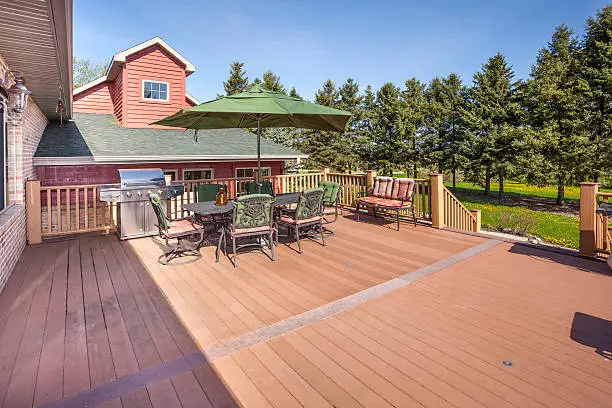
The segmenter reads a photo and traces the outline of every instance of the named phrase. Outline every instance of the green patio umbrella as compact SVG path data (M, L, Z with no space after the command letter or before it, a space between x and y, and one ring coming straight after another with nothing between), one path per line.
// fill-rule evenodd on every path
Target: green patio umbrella
M285 127L293 127L320 130L343 131L351 113L316 104L283 94L266 90L258 84L245 92L219 98L173 114L151 124L192 129L196 129L196 139L198 129L242 128L257 128L257 152L258 172L257 181L261 181L260 145L260 128Z

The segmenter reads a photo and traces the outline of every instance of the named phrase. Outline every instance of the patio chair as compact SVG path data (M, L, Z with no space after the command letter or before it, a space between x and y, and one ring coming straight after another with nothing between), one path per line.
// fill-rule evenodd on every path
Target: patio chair
M377 212L388 213L396 213L397 229L399 231L400 227L399 216L411 209L414 223L416 227L416 219L413 199L415 184L414 179L404 178L380 177L376 177L373 188L364 196L360 197L357 203L357 220L359 221L361 207L371 208L376 218Z
M249 181L245 183L246 195L257 194L267 194L273 197L275 196L272 184L270 181L263 181L259 184L261 184L261 189L262 190L258 191L257 186L258 183L254 181Z
M283 210L279 219L278 223L287 227L290 233L292 229L298 245L298 252L302 254L300 239L301 236L313 237L316 233L320 235L321 243L325 247L325 242L322 223L323 219L322 213L323 209L323 197L325 192L323 188L317 188L315 189L308 189L302 192L295 210ZM306 233L303 229L307 229Z
M339 212L341 210L339 206L340 196L342 189L342 185L338 183L329 181L321 181L318 187L324 189L323 204L323 219L322 224L325 225L335 222L338 218ZM325 231L332 235L335 233L324 226Z
M165 265L174 258L188 255L200 257L199 249L204 239L204 229L189 218L170 220L167 216L161 198L156 193L150 193L149 198L155 212L158 221L157 225L159 232L159 236L164 239L167 247L169 239L177 239L177 245L170 251L162 255L158 258L158 262Z
M264 245L266 243L271 253L271 259L275 261L274 244L274 221L272 213L274 200L269 194L252 194L241 196L234 201L235 206L232 219L232 223L225 228L222 233L220 239L220 245L223 240L226 254L227 254L227 239L226 235L230 237L232 241L232 262L235 268L237 267L237 250L247 247L252 247L257 246L264 253ZM239 245L236 244L237 239L258 237L257 243L250 243Z
M220 189L225 186L221 184L214 184L199 184L196 191L197 193L197 202L212 201L216 201L216 196Z

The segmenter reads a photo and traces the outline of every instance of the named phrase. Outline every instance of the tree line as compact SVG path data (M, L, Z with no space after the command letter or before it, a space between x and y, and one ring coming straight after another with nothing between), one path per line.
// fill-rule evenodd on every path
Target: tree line
M290 129L267 130L266 136L310 155L305 165L314 168L328 167L349 172L372 168L390 176L394 170L402 170L416 178L422 172L436 171L450 174L454 188L459 175L466 180L482 185L488 196L493 181L498 182L500 197L504 192L504 182L511 179L522 180L535 185L557 185L557 204L564 204L564 186L582 181L603 179L609 182L612 175L612 121L610 117L612 106L612 6L606 6L587 19L585 33L580 39L564 24L556 28L549 43L541 49L527 79L515 81L513 69L502 52L492 56L473 77L468 85L455 73L432 79L428 84L413 78L399 86L388 81L377 90L368 85L363 90L351 77L339 86L328 79L315 94L315 103L350 111L352 115L344 133ZM227 94L243 91L250 86L243 63L234 62L224 87ZM300 97L293 87L289 92L280 82L280 78L269 71L252 83L260 83L267 89Z

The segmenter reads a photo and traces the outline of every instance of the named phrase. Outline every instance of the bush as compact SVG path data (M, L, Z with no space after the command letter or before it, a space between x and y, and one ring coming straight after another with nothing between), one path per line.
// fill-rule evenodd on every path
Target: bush
M537 227L537 220L536 220L528 214L524 213L518 213L502 212L492 227L497 231L509 233L520 236L526 236L527 233L531 233L535 231Z

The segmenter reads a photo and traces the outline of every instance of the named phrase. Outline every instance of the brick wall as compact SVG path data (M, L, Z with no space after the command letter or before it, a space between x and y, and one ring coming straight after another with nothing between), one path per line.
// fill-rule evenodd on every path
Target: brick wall
M29 100L21 125L8 124L7 140L8 166L8 208L0 213L0 292L1 292L26 244L25 182L28 179L37 179L36 169L32 163L32 158L47 122L46 118L32 99Z
M165 170L179 170L178 178L182 178L182 169L213 168L215 178L233 178L235 175L235 169L245 167L256 167L258 163L254 162L232 162L194 163L158 163L114 165L50 166L38 166L38 174L42 186L83 185L108 184L119 182L118 169L129 168L161 168ZM283 168L283 162L279 161L262 161L262 167L271 167L272 171L272 175L282 174Z

